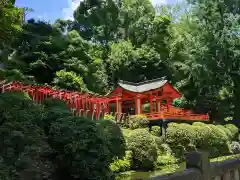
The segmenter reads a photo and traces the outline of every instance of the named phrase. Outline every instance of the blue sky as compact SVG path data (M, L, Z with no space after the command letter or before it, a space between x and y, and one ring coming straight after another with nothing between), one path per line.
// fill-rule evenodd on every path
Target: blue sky
M65 19L72 19L72 16L73 12L79 4L81 0L16 0L16 5L19 7L27 7L31 8L35 11L27 14L27 19L30 18L34 18L48 21L53 22L58 18ZM179 0L152 0L153 5L158 4L175 3Z

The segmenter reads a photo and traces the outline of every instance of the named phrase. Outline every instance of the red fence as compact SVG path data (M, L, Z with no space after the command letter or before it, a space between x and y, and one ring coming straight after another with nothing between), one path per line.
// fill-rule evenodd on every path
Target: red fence
M13 91L21 91L27 92L32 99L38 103L42 103L46 99L51 98L64 100L75 115L84 116L90 117L90 118L98 120L106 114L110 114L109 102L111 99L107 97L103 96L95 96L91 94L83 92L76 92L64 90L56 90L49 86L37 85L29 85L19 82L14 81L10 83L0 82L0 92ZM209 119L208 115L194 114L190 111L184 109L172 107L168 108L162 105L161 112L149 113L146 114L149 120L166 119L186 120L201 121L208 121ZM111 113L115 118L116 121L121 122L126 122L128 119L128 115L124 113L114 113L116 114Z
M13 82L5 84L3 81L1 84L0 82L0 91L3 92L12 91L22 91L27 92L32 99L38 103L42 103L44 100L49 98L60 99L66 101L68 106L73 112L74 114L87 116L97 120L106 113L109 113L109 102L108 104L109 99L105 97L95 96L91 95L91 94L79 92L75 92L64 90L58 90L51 88L53 87L38 85L27 85L23 83L17 82Z

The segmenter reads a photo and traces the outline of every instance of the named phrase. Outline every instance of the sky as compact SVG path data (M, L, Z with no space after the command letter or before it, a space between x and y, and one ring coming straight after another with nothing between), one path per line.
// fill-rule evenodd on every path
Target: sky
M16 6L21 7L26 7L31 8L35 11L33 12L29 12L26 17L27 19L32 18L54 22L57 18L64 19L72 19L74 10L76 9L79 4L81 0L16 0ZM153 4L153 5L160 4L175 3L179 0L151 0Z

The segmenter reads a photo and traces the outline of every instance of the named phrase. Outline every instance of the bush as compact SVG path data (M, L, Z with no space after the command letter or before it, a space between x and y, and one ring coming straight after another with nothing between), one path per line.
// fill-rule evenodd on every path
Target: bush
M188 144L185 149L187 153L188 152L197 151L197 150L196 146L192 144Z
M195 144L196 136L196 134L194 130L191 125L183 123L181 124L170 124L167 129L166 136L166 142L171 146L181 145L185 147L189 144Z
M155 136L159 136L160 138L161 134L161 127L157 126L153 126L151 129L151 134Z
M141 129L137 129L132 132L129 138L129 148L133 153L133 168L135 169L146 170L153 169L154 165L155 160L156 162L157 156L157 152L156 145L152 136L148 131Z
M129 117L129 120L128 125L130 129L145 128L148 126L149 121L148 121L146 116L144 115L133 115Z
M129 171L131 169L132 159L132 152L130 151L126 151L125 156L123 159L118 159L114 161L114 162L110 164L110 169L115 173Z
M49 161L48 157L51 153L51 149L48 145L47 140L41 128L42 126L43 110L42 106L38 105L31 101L28 95L24 93L4 93L0 95L0 111L1 115L0 120L1 125L0 128L0 140L1 144L0 147L0 166L1 170L0 175L0 179L34 179L37 177L40 179L51 179L54 171L53 164Z
M115 117L113 115L109 114L105 114L104 116L104 120L108 120L115 121Z
M229 141L232 141L233 139L233 135L230 130L225 127L222 125L218 125L215 127L219 127L218 128L225 132L226 136L227 136Z
M172 151L168 144L160 144L162 145L158 146L158 155L171 154L172 154Z
M181 161L183 161L185 158L185 154L186 150L184 146L180 145L175 145L177 146L171 146L171 149L175 157Z
M97 121L97 126L101 132L104 139L108 146L110 153L110 155L113 160L115 159L119 159L123 158L126 148L126 143L122 132L120 127L117 125L115 121L107 120L99 120L101 121Z
M233 154L237 154L240 153L240 143L235 141L233 141L230 145L230 149Z
M169 165L172 165L177 163L177 159L172 155L168 153L163 155L158 156L156 161L155 164L155 168L158 169L163 169L161 168L165 167Z
M48 135L50 128L51 124L57 120L57 119L67 117L72 116L72 112L70 110L67 106L66 102L62 100L58 99L46 99L43 103L45 111L45 115L43 120L44 124L44 131L46 135Z
M161 148L161 146L164 142L162 137L153 136L157 149Z
M238 139L239 131L237 127L235 125L231 124L228 124L224 126L226 128L231 132L232 136L232 140L237 140Z
M197 134L196 139L196 147L199 149L205 150L209 150L210 154L211 157L215 157L220 155L224 155L229 153L228 140L228 138L225 132L216 126L211 124L209 125L201 123L201 124L194 123L193 125L194 129Z
M95 122L85 118L86 117L69 117L60 119L52 123L49 133L49 142L51 146L55 150L56 154L56 160L58 167L58 171L64 179L96 179L97 176L99 180L103 179L105 180L112 179L109 167L112 157L108 154L110 154L108 144L103 137L106 134L101 132L102 129L98 128Z

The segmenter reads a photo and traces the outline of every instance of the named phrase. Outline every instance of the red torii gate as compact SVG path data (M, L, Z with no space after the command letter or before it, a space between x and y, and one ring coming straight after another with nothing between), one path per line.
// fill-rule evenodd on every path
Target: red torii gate
M209 120L208 114L195 114L188 110L183 109L174 107L171 104L172 100L178 96L180 96L178 92L172 88L170 84L166 80L159 79L148 82L142 82L141 86L145 91L136 93L133 88L138 88L139 84L136 85L131 83L130 86L127 84L122 84L123 88L118 88L110 94L106 96L97 96L89 93L83 92L77 92L65 90L56 90L49 86L39 85L29 85L19 82L15 81L8 83L4 82L0 83L0 92L11 91L24 91L28 93L32 99L38 103L42 103L45 99L49 98L58 99L64 100L75 115L86 116L91 116L92 119L98 120L106 114L110 114L110 105L115 104L116 108L115 113L115 120L119 122L124 122L129 115L129 112L122 112L124 108L123 102L129 99L135 100L135 104L133 103L129 105L136 106L136 112L133 114L145 114L149 120L170 119L180 120L205 121ZM150 113L142 113L141 102L149 97L150 103ZM160 105L159 101L165 98L168 103L165 105ZM157 108L153 112L153 96L155 99ZM151 82L151 89L147 92L145 86L149 84ZM176 94L177 96L171 97L172 94L170 90ZM160 85L156 83L160 81ZM156 88L152 86L156 86L160 86Z
M49 86L37 85L28 85L20 82L14 81L6 84L5 82L0 83L0 88L1 92L5 92L10 91L8 92L17 91L23 91L28 93L32 99L38 103L42 103L45 99L49 98L60 99L66 101L68 106L73 112L76 115L81 115L90 116L91 114L92 119L97 119L97 120L101 117L99 116L104 116L104 114L109 113L109 98L102 96L95 96L91 94L87 93L70 91L64 90L56 90Z

